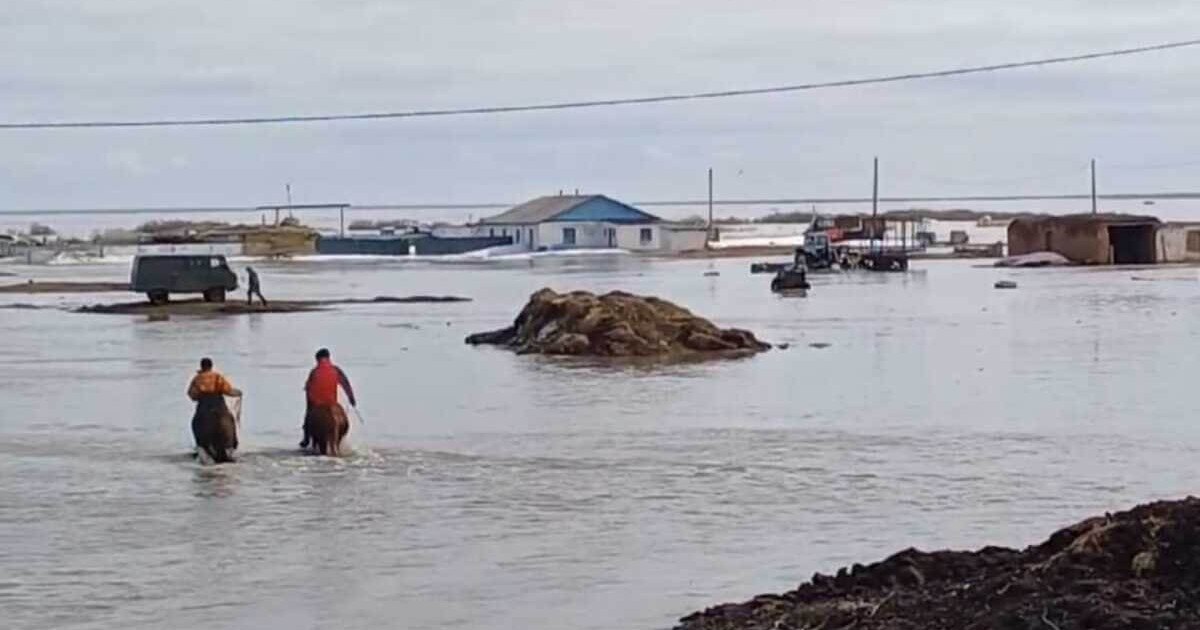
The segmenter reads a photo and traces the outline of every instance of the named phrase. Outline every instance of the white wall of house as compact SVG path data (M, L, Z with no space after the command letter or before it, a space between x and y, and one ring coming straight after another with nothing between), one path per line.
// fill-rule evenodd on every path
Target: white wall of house
M587 248L605 248L610 247L608 229L613 226L599 222L573 222L550 222L539 224L537 232L537 246L549 249ZM564 230L571 230L574 234L574 243L569 243Z
M673 252L692 251L705 249L707 244L708 231L706 227L700 226L672 226L663 227L661 231L664 243L663 249Z
M656 224L629 224L624 225L610 225L617 233L617 247L631 251L653 251L663 249L663 241L660 226Z
M1165 224L1159 227L1157 235L1157 261L1162 262L1189 262L1200 261L1200 224Z
M603 222L560 221L529 225L494 225L482 224L476 227L474 234L480 236L510 236L514 238L514 245L526 250L553 249L592 249L617 248L632 251L687 251L705 248L707 232L703 227L668 226L660 224L618 224ZM574 230L574 243L568 243L563 230Z

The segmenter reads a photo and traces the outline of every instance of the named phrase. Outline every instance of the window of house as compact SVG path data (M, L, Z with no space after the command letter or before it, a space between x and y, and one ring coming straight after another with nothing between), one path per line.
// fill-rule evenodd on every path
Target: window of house
M1188 230L1187 235L1186 250L1189 252L1200 253L1200 230Z
M521 231L522 230L518 229L514 231L515 237L515 243L520 243L521 241Z
M563 244L568 245L572 245L576 244L576 228L563 228L562 233L562 240Z
M651 228L642 228L640 231L640 243L644 245L652 243L653 239L653 234Z
M491 237L495 237L495 229L493 228L489 228L489 236Z

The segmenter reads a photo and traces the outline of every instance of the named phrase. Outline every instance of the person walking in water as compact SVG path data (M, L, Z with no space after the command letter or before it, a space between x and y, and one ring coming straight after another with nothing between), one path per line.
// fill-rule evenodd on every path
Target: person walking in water
M197 447L204 450L215 462L219 463L232 461L232 451L238 447L237 421L226 404L225 397L241 398L244 394L231 384L227 378L213 369L213 361L206 357L200 360L200 369L192 379L187 390L188 397L197 404L192 421L192 431Z
M248 279L247 305L251 305L254 296L257 295L263 306L267 306L267 302L261 291L259 276L253 268L249 266L246 268Z
M349 422L345 411L338 402L338 387L342 387L351 406L356 407L357 401L349 379L341 368L332 363L329 349L322 348L315 353L316 365L310 372L304 387L306 395L306 411L304 425L304 435L299 447L307 448L311 442L314 449L324 454L331 455L339 454L340 443L349 430Z

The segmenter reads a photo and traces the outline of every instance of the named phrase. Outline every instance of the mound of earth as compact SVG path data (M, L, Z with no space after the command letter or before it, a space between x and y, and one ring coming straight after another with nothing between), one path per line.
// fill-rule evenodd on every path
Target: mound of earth
M582 291L560 294L548 288L535 292L511 326L497 331L475 334L465 338L468 345L491 344L507 347L523 354L532 353L555 355L617 357L678 357L716 355L742 355L768 350L771 346L756 339L752 332L736 329L721 329L710 322L671 302L653 297L643 297L615 291L600 296Z
M207 302L197 299L172 301L158 306L145 301L113 304L98 304L79 308L74 312L83 313L140 315L238 315L262 313L291 313L316 311L339 305L453 303L470 301L470 298L451 296L419 296L398 297L392 296L380 296L369 299L291 300L270 300L266 306L256 302L252 306L243 301Z
M34 294L55 293L88 293L121 292L130 290L129 283L109 282L44 282L31 280L25 283L0 286L0 293Z
M265 306L260 304L248 305L242 301L210 302L194 299L192 300L178 300L159 305L145 301L113 304L99 304L80 307L75 312L82 313L132 315L238 315L256 313L290 313L322 310L323 306L320 302L308 302L273 300Z
M1200 499L1150 503L1122 513L1092 518L1057 532L1044 543L1019 551L991 546L975 552L925 552L909 549L876 564L841 569L836 576L814 575L811 581L786 594L760 596L748 602L715 607L682 619L676 630L854 629L863 630L972 629L1133 630L1200 628Z

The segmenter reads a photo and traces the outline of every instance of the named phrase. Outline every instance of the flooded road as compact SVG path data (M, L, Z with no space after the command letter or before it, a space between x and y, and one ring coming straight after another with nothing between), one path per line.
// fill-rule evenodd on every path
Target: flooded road
M875 560L907 546L930 548L1030 544L1076 518L1195 491L1200 430L1189 395L1200 366L1200 276L1191 268L999 270L958 262L918 262L908 275L815 274L808 299L780 299L767 291L769 277L748 275L749 260L655 261L620 256L593 256L481 265L329 260L256 265L267 297L309 299L421 294L469 296L469 304L357 305L325 312L151 321L143 317L74 314L58 310L0 309L0 604L7 628L527 628L542 629L661 628L704 606L792 588L815 572ZM462 343L467 334L508 324L532 291L542 288L628 291L670 298L723 326L738 326L791 348L743 360L655 367L522 357ZM301 388L316 348L327 345L355 383L365 423L353 424L354 455L344 460L300 456L295 450L304 403ZM245 392L242 462L206 468L189 459L191 408L183 392L198 360L206 355ZM122 279L125 266L97 265L36 270L40 279ZM0 302L68 306L128 296L6 296ZM999 278L1018 281L1015 292L992 289Z

